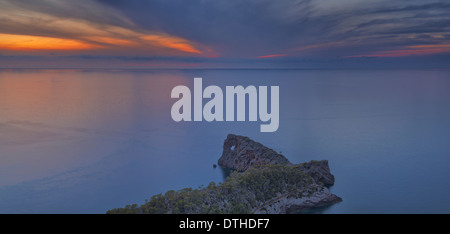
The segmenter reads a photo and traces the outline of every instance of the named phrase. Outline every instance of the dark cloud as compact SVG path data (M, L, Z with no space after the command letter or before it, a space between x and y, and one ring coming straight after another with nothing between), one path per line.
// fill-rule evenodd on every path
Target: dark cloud
M353 1L345 2L336 0L320 1L275 1L263 0L229 1L222 0L210 1L193 0L189 1L178 0L166 1L141 1L137 0L121 1L97 0L103 4L115 7L136 23L146 28L161 30L212 46L224 56L253 56L274 53L286 53L297 47L319 44L331 43L339 41L344 49L335 48L330 51L327 47L328 56L344 56L352 54L352 46L358 47L360 43L365 43L374 50L385 47L391 43L396 46L400 44L407 45L417 42L414 38L401 37L400 34L414 34L418 37L425 33L449 33L450 17L450 4L443 1L431 1L425 4L418 1L403 0L399 1ZM338 53L347 52L343 54L332 54L333 50ZM436 39L431 42L436 44Z
M259 53L275 52L283 49L299 39L299 35L307 31L309 26L305 27L296 27L297 23L302 24L302 17L307 22L307 16L312 9L309 1L271 1L267 0L251 1L201 1L197 0L189 1L177 0L173 1L99 1L105 4L115 6L136 23L150 30L160 30L192 40L213 46L223 54L230 56L253 56ZM290 14L295 14L293 18Z

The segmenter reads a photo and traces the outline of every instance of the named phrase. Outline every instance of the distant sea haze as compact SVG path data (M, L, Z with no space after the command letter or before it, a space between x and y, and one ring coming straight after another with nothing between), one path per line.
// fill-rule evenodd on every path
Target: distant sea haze
M336 180L331 192L343 198L343 202L312 213L450 213L450 189L448 185L450 157L450 70L266 70L239 69L215 70L75 70L17 70L0 70L0 213L104 213L109 209L135 203L143 203L155 194L222 181L226 173L214 165L221 155L223 142L229 133L247 136L283 154L293 163L327 159ZM194 87L194 77L202 77L203 86L225 87L230 85L279 87L279 126L275 132L260 132L261 121L173 121L170 110L177 100L170 97L172 89L177 86Z

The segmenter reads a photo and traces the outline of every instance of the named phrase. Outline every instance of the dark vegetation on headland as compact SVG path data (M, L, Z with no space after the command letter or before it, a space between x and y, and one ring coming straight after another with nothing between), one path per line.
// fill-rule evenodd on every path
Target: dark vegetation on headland
M227 214L233 213L237 214L254 213L296 213L317 207L329 205L342 201L339 197L331 193L325 185L330 185L334 183L334 178L329 171L328 161L315 161L293 165L283 156L257 142L252 141L248 137L238 136L229 134L225 141L223 154L219 161L220 166L236 170L227 177L224 183L217 183L211 182L208 186L197 189L187 188L177 191L171 190L165 193L153 196L142 205L135 204L109 210L107 214L218 214L222 213Z

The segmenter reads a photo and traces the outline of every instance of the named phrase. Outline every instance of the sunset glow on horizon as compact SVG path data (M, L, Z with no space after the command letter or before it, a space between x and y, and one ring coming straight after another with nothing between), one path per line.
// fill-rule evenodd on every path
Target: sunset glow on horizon
M38 36L24 35L4 34L0 34L0 49L11 50L19 50L23 51L32 50L84 50L91 49L100 48L101 46L70 39L49 37Z

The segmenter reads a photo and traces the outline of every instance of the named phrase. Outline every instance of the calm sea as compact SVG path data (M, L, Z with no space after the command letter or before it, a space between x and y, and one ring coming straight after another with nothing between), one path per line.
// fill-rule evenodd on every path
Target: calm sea
M155 194L222 181L224 177L222 170L213 166L221 155L223 142L229 133L244 135L282 153L293 163L327 159L337 182L330 190L344 199L342 203L315 211L321 213L450 213L450 70L163 70L141 71L119 70L0 70L0 213L104 213L109 209L134 203L141 204ZM275 133L259 133L260 122L174 122L169 112L175 100L170 98L171 89L179 84L193 87L193 77L203 77L203 86L214 85L222 87L239 85L280 86L280 127Z

